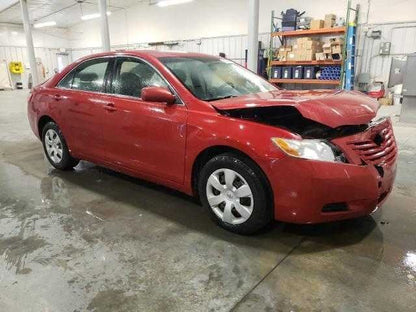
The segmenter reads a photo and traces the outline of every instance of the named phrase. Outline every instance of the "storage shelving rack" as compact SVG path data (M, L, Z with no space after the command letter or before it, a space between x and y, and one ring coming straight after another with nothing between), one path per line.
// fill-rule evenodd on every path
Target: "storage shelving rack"
M346 31L346 27L339 27L327 28L312 30L299 30L279 32L273 31L277 28L274 22L276 18L272 10L271 37L270 42L269 69L269 78L271 66L282 65L343 65L344 60L323 60L301 61L276 61L272 60L273 52L272 53L273 41L276 37L278 37L282 45L287 45L287 38L298 37L332 35L345 35ZM276 84L315 84L326 85L341 86L341 80L331 80L309 79L274 79L270 78L269 81Z
M299 30L280 32L276 32L276 28L275 20L279 19L273 10L271 16L271 35L269 47L268 70L269 78L271 71L271 66L282 65L341 65L341 75L340 80L301 79L269 79L270 82L277 84L287 83L294 84L314 84L338 86L349 90L353 89L354 82L355 62L355 45L356 29L358 22L359 10L360 6L357 4L355 8L351 8L351 0L347 0L346 25L348 26L342 27L327 28L312 30ZM286 45L287 39L291 37L312 36L326 36L328 35L335 35L344 36L344 46L342 52L342 59L340 60L287 61L283 62L277 61L273 61L273 47L274 39L277 37L282 45ZM355 14L353 19L350 15Z

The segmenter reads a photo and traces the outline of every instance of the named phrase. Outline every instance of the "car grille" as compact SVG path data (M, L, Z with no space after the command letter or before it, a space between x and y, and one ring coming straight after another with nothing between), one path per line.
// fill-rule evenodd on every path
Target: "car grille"
M370 139L358 141L350 142L349 144L353 151L359 154L360 158L366 163L380 166L385 164L389 164L393 163L397 155L397 151L398 151L394 136L392 127L390 122L387 127L383 129L378 133Z

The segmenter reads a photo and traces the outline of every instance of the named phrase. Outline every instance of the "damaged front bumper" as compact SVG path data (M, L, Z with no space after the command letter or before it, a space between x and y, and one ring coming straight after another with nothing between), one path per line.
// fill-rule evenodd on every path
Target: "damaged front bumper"
M318 223L353 218L368 215L384 202L387 196L391 192L396 173L397 147L395 142L390 119L385 119L372 125L365 131L349 136L338 138L331 141L340 148L348 159L348 163L306 160L289 157L276 161L270 160L270 180L274 194L275 212L275 219L282 221L296 223Z

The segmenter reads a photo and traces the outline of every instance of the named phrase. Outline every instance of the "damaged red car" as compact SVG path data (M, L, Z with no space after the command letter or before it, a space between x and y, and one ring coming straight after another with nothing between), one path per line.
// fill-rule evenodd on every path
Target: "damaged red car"
M199 198L216 222L228 230L240 233L253 233L274 220L296 223L319 223L368 215L384 202L391 190L396 172L397 149L391 122L388 118L374 121L379 104L374 100L357 92L337 90L291 91L279 89L251 72L229 60L201 54L146 51L133 51L97 54L83 58L69 66L50 80L34 89L29 99L28 114L31 127L43 143L45 153L52 166L63 170L73 168L82 159L137 177L176 189Z

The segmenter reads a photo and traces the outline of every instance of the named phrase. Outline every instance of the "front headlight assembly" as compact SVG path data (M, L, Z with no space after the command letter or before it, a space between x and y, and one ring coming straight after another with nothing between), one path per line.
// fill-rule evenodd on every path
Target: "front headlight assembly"
M321 161L336 162L346 162L345 156L343 154L337 147L328 142L324 140L314 139L310 139L296 140L280 138L271 138L272 142L288 155L299 158L315 160Z

